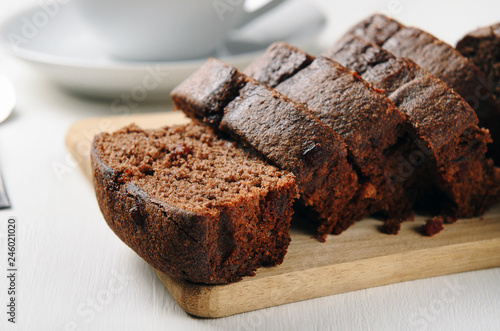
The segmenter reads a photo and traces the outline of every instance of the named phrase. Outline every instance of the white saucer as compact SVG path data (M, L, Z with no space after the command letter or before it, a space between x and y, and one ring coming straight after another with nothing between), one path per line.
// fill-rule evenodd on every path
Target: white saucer
M31 64L52 82L70 92L86 96L113 99L132 99L132 101L142 101L146 99L168 99L168 92L204 63L206 59L184 61L140 62L117 60L108 55L100 43L84 26L71 1L61 4L57 11L51 15L38 6L13 16L0 26L0 42L15 56ZM290 0L237 31L233 31L222 49L213 55L239 68L245 67L249 63L270 44L275 41L283 40L311 51L315 45L315 40L324 27L326 19L318 9L302 0Z

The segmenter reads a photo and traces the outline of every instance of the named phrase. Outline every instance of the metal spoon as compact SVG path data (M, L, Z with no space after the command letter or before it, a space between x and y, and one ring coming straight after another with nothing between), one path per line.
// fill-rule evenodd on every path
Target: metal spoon
M12 112L14 108L16 101L15 92L13 87L10 81L7 76L0 72L0 93L2 97L0 99L0 123L4 122L9 116Z
M0 174L0 209L10 208L11 206L5 187L3 183L3 181L1 173Z
M9 116L14 108L15 104L15 92L13 87L9 79L4 74L0 73L0 92L2 96L0 99L0 123L6 120ZM10 202L7 195L6 190L4 186L2 176L0 172L0 209L6 208L10 208Z

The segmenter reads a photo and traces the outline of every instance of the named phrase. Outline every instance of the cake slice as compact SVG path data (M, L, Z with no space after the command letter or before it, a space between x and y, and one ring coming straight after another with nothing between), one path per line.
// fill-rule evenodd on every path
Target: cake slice
M487 77L494 90L497 101L500 100L500 22L491 26L483 27L471 32L462 38L457 44L456 49L464 56L471 60Z
M353 27L347 34L355 35L386 49L397 56L411 59L423 69L429 72L447 84L463 97L475 111L479 119L479 126L489 129L493 139L489 147L489 154L497 164L500 163L500 106L493 93L493 89L486 76L469 60L460 54L456 49L432 35L414 27L407 27L396 21L383 15L378 14L370 17Z
M321 238L330 233L338 220L340 213L357 191L358 179L355 172L347 161L347 150L343 139L328 126L319 121L308 109L290 100L278 92L244 75L234 68L216 59L209 59L201 68L172 91L171 96L176 108L182 110L191 117L201 120L250 146L279 168L292 172L296 177L302 203L313 208L318 215L320 222L318 232Z
M415 171L419 171L420 194L418 198L423 201L438 203L439 210L447 216L458 217L469 217L481 215L489 206L498 201L499 173L491 160L485 157L487 143L491 141L488 131L478 128L476 115L469 105L453 90L440 80L422 69L411 60L397 57L385 50L365 40L348 33L324 54L337 61L351 70L355 71L377 88L383 90L400 110L405 113L414 133L414 150L408 157L407 161ZM433 192L439 192L438 197L434 196Z
M369 86L363 79L332 60L322 57L315 58L301 50L283 42L279 42L270 46L266 52L247 67L244 72L248 75L274 88L296 102L306 105L313 114L324 123L328 125L342 137L346 143L350 159L358 173L358 177L363 178L363 185L360 185L360 190L372 194L359 194L356 201L348 205L342 216L342 221L337 222L333 232L340 233L357 220L376 212L383 212L391 218L406 219L411 209L411 205L406 199L404 183L391 181L388 173L393 163L398 162L389 151L399 148L396 144L405 144L403 123L405 123L405 117L385 95Z
M236 281L244 276L253 275L256 269L263 265L276 265L282 262L290 242L289 229L291 217L293 212L292 205L297 193L293 175L268 164L252 152L218 136L209 127L202 125L191 124L153 130L143 130L133 124L112 134L102 133L94 138L91 153L94 185L98 202L105 219L113 231L142 258L153 267L171 276L195 282L210 284L220 284Z

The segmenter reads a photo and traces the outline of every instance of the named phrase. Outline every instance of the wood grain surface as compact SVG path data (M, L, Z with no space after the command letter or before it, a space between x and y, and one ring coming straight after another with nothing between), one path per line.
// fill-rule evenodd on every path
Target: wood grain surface
M425 221L425 217L415 217L414 221L404 223L398 236L381 234L379 229L382 223L371 218L357 223L340 236L329 236L324 244L312 238L313 228L308 225L306 220L294 219L292 227L292 241L283 264L275 267L260 268L255 277L245 277L242 281L232 284L215 286L195 284L172 278L156 270L156 274L179 305L190 314L202 317L221 317L302 300L404 281L500 266L500 204L480 218L461 219L454 224L446 226L441 233L433 237L424 237L420 231ZM91 178L89 153L91 140L95 134L102 131L110 132L133 122L144 128L152 128L175 124L188 123L188 119L180 112L161 113L87 119L74 124L68 131L66 137L67 148L87 176Z

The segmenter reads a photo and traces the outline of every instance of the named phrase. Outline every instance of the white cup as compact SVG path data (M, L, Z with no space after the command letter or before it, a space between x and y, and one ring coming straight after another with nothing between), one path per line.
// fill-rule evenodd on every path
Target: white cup
M204 57L213 53L217 48L223 44L227 34L230 30L243 25L279 4L285 0L272 0L264 6L252 12L245 12L245 0L76 0L77 9L86 24L103 42L108 47L107 51L116 58L139 61L153 61L191 59Z

